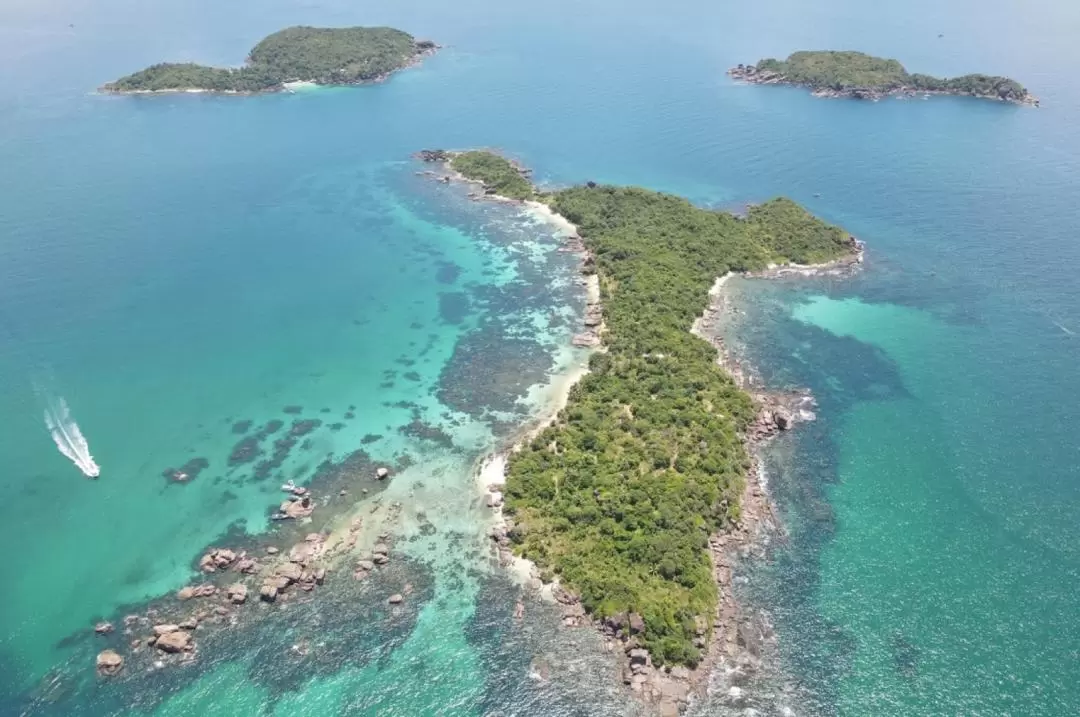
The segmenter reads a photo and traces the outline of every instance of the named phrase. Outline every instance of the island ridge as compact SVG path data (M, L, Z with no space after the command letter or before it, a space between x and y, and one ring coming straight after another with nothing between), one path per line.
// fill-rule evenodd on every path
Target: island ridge
M800 51L792 54L784 61L769 58L760 61L755 65L739 65L727 72L734 78L756 84L783 84L807 87L817 96L865 99L879 99L886 96L913 96L921 94L940 94L966 96L1039 106L1038 100L1016 81L1006 77L973 74L947 79L916 73L909 73L899 61L851 51Z
M420 57L438 49L433 41L418 41L409 34L397 29L380 27L321 28L298 26L284 29L265 38L252 49L245 65L238 68L211 67L192 63L160 63L107 84L101 89L106 92L131 93L199 91L227 93L250 93L280 91L290 82L305 82L326 85L349 85L381 81L395 71L414 64Z
M745 218L697 207L685 199L641 188L588 184L545 193L533 187L526 170L491 152L431 152L421 153L427 161L443 161L465 178L484 184L486 194L541 201L576 226L588 254L584 271L598 274L604 325L601 348L591 357L588 374L576 385L554 423L508 458L505 512L512 522L507 535L519 554L539 565L546 580L558 575L561 584L576 593L591 616L618 626L621 636L648 650L654 664L697 665L716 610L718 595L708 551L709 536L737 524L751 459L744 438L758 411L752 399L717 362L717 349L691 332L691 326L708 306L710 286L725 273L765 269L769 264L825 262L858 254L858 243L845 232L814 217L792 201L780 197L750 209Z

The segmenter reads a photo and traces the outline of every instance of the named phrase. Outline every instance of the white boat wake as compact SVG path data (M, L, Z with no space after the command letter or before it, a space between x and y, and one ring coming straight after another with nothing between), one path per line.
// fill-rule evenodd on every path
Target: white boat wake
M74 420L66 403L62 398L55 399L49 398L46 402L46 408L44 414L46 424L58 449L76 465L87 477L94 478L100 476L100 468L91 455L89 451L88 443Z

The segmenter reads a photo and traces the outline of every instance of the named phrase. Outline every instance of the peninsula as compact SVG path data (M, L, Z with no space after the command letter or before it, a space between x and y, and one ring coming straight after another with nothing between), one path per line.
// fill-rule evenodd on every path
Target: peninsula
M300 82L324 85L351 85L381 81L394 72L417 62L419 58L436 50L438 45L430 41L418 41L403 31L385 27L321 28L298 26L284 29L265 38L252 49L245 65L238 68L211 67L192 63L160 63L107 84L101 90L114 93L208 92L225 93L252 93L282 91L288 83Z
M817 97L843 97L875 100L890 96L947 95L968 96L1038 106L1038 100L1016 81L1005 77L974 74L945 79L917 73L909 73L899 61L851 51L802 51L791 54L786 60L764 59L753 65L739 65L728 72L733 78L755 84L782 84L810 88Z
M709 552L709 536L738 526L751 458L746 444L759 408L717 362L717 349L690 331L709 303L711 286L726 273L760 270L772 264L825 262L858 254L858 242L845 232L814 217L794 202L780 197L750 209L745 217L700 208L679 197L640 188L587 184L546 193L533 186L527 170L491 152L477 151L458 153L435 150L420 153L425 161L446 163L461 176L484 185L484 194L540 201L576 226L587 255L583 271L598 274L602 309L601 347L590 358L589 372L572 390L566 406L548 427L508 458L505 491L508 537L517 553L538 565L546 581L558 576L560 585L577 595L587 613L633 646L646 649L653 665L697 665L715 619L719 596Z

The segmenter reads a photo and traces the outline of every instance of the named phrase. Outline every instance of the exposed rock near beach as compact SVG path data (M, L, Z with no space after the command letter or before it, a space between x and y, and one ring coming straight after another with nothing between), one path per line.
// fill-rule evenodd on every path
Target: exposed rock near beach
M194 644L190 633L177 627L179 626L162 626L174 628L173 629L158 636L154 644L155 648L164 652L174 654L188 651L194 649ZM155 627L155 633L159 628Z

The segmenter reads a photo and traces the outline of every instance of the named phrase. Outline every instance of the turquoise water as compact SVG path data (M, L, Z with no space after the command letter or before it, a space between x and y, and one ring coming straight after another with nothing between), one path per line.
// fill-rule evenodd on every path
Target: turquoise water
M844 0L815 3L550 4L530 9L477 0L460 3L98 3L15 3L0 9L0 61L11 68L0 103L0 456L9 509L0 534L9 548L1 601L2 713L399 714L626 714L630 709L594 636L558 629L556 616L531 605L522 624L511 619L514 587L487 559L472 463L545 401L537 386L581 359L564 349L582 301L571 258L556 252L556 231L510 208L468 202L460 191L418 178L409 154L423 147L502 146L554 184L590 180L644 184L724 207L786 193L868 241L867 271L852 281L738 285L748 317L737 333L768 380L812 387L820 402L819 421L775 449L770 478L791 533L766 563L748 569L747 597L773 615L790 692L752 697L766 714L791 704L798 714L1068 714L1080 711L1076 654L1080 464L1070 410L1080 393L1077 370L1080 149L1075 140L1080 94L1071 75L1080 10L1050 1L1014 8L970 1L876 6ZM402 560L372 584L334 574L318 600L200 640L197 664L98 685L90 673L91 656L104 644L88 627L184 585L203 546L224 541L274 542L268 517L288 477L323 490L315 525L357 511L399 534ZM252 98L93 96L95 85L160 58L234 64L265 33L292 24L391 24L448 45L441 54L377 87ZM736 86L722 74L732 64L802 48L844 46L902 58L912 71L1010 73L1043 98L1040 111L969 100L824 102L798 90ZM65 398L104 472L91 483L54 448L42 419L42 393ZM229 467L241 420L256 429L275 419L285 424L254 462ZM255 471L294 420L322 421L261 477ZM187 485L170 485L161 473L200 456L210 465ZM395 616L384 599L407 581L416 596ZM402 468L384 489L369 479L381 463ZM304 660L289 656L298 641L315 647Z

